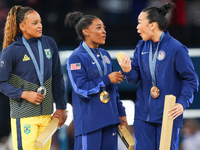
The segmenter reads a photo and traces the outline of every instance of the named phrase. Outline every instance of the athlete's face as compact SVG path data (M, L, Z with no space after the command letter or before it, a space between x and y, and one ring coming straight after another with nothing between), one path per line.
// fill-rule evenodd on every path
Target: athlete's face
M26 39L41 37L42 35L42 27L40 15L35 11L34 11L30 13L26 13L28 14L26 15L25 16L24 22L23 20L20 24L20 28L22 31L23 35Z
M89 45L92 48L98 48L98 45L101 44L105 44L106 34L105 27L103 23L100 19L96 18L97 19L94 19L92 23L88 28L89 29L84 29L85 31L85 36L86 34L85 40L87 40L88 47Z
M151 24L150 24L148 19L147 18L147 13L145 12L141 12L139 16L138 15L138 20L137 31L140 35L144 41L146 41L150 39L151 39L152 34L151 31Z

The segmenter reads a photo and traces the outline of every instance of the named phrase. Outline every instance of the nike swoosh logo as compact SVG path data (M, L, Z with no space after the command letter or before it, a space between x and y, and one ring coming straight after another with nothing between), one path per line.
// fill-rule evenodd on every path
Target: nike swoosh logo
M142 52L141 54L143 55L148 53L150 52Z
M95 64L95 62L92 62L92 64Z
M113 135L114 136L118 133L116 132L111 134Z

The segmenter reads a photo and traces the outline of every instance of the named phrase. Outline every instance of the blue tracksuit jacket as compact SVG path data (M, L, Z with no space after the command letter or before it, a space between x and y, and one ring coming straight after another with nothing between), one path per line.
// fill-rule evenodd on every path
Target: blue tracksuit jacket
M67 66L68 72L73 89L72 93L73 111L74 115L75 135L79 135L94 131L103 127L114 124L120 124L119 116L125 116L125 109L122 105L122 103L119 98L118 90L115 84L111 84L110 80L108 76L113 70L110 54L109 56L108 52L100 48L98 49L106 59L107 69L107 75L100 77L100 75L96 65L92 58L82 46L82 41L80 45L77 49L75 49L67 61ZM106 87L106 91L110 94L110 98L109 102L105 104L100 101L99 96L102 91L102 87ZM100 58L96 57L103 71L104 68ZM97 55L93 52L95 56Z
M22 34L18 34L16 37L16 41L12 42L9 46L5 48L1 58L0 69L0 91L9 97L10 97L11 115L12 118L17 118L28 117L51 114L53 111L53 100L55 101L57 109L66 109L66 102L64 99L64 94L65 90L63 76L60 63L57 46L54 40L47 36L43 36L39 38L41 41L43 50L44 62L44 85L47 89L47 93L43 101L40 105L36 105L31 103L26 100L20 98L23 91L37 91L37 89L40 85L38 77L34 66L30 56L25 46L22 41ZM32 50L38 64L39 64L39 54L38 49L37 38L32 38L27 40Z
M184 46L178 41L172 37L170 35L166 30L165 35L159 47L155 70L156 80L156 85L160 91L159 98L155 99L150 96L150 90L152 86L152 80L149 67L149 54L150 40L146 41L140 40L136 47L132 61L132 70L128 73L124 73L127 79L127 83L132 83L134 84L140 81L139 86L137 92L137 98L135 104L135 119L140 119L146 121L157 123L162 123L163 110L164 106L165 95L172 95L176 96L176 103L182 104L185 110L193 100L193 94L198 90L199 80L197 75L195 71L191 60L188 54L188 49ZM182 127L183 114L174 120L174 126Z

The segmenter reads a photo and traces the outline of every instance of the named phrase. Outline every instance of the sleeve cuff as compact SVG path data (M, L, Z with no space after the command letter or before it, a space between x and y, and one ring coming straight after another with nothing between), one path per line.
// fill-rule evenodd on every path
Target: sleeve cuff
M119 115L120 117L125 116L126 116L125 107L121 108L119 111L118 109Z
M177 101L177 103L179 103L183 106L184 110L189 106L189 103L185 100L181 100L183 101Z
M63 101L63 102L58 104L57 102L56 105L56 109L62 109L62 110L66 109L67 104L65 104L67 103Z
M123 72L122 71L123 75L125 75L127 77L131 76L131 75L133 71L133 69L130 69L132 70L127 73Z
M111 84L111 82L108 76L109 75L106 75L102 77L101 78L105 85L106 86L110 84Z
M18 92L17 99L21 99L21 96L23 91L21 90Z

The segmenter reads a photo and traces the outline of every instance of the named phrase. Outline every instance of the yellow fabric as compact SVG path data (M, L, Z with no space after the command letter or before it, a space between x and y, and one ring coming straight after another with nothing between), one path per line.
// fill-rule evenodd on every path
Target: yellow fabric
M51 115L41 115L43 116L39 116L24 118L20 118L20 126L21 132L22 146L23 150L50 150L51 142L51 137L47 142L43 147L42 149L35 147L35 141L36 139L47 126L51 120ZM19 150L18 147L18 142L19 142L17 138L17 128L16 119L12 118L11 119L11 126L12 138L13 146L14 150ZM19 137L19 134L18 135Z

